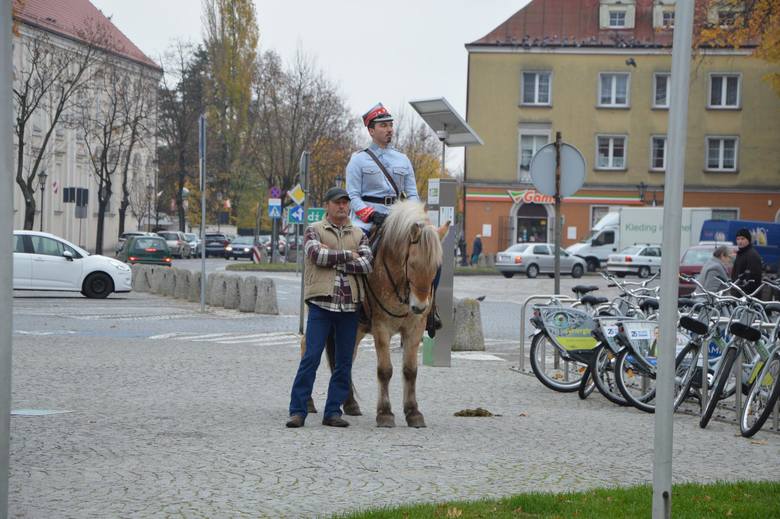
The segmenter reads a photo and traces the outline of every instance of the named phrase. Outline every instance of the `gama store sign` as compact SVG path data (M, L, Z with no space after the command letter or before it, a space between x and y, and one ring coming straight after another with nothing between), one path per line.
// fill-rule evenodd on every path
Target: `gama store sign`
M538 204L554 204L555 202L554 197L542 194L534 189L528 189L516 191L508 190L508 194L512 199L514 203L520 203L529 204L533 203Z

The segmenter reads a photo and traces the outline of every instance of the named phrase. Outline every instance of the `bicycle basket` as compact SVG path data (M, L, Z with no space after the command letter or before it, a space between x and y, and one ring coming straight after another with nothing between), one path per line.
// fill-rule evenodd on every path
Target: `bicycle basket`
M534 307L535 312L538 312L546 330L552 339L562 348L567 351L573 351L592 350L598 343L591 333L596 324L592 316L586 312L568 307L539 305Z
M598 317L596 320L601 335L604 339L608 348L616 354L621 348L617 342L616 337L619 332L619 324L627 319L624 317Z

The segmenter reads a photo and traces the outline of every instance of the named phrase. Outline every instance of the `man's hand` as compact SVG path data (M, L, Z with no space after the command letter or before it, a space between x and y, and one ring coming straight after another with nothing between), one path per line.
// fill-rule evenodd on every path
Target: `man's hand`
M371 214L371 221L378 226L381 226L387 217L387 215L376 211Z
M360 255L356 252L355 251L351 251L352 259L352 261L356 261L360 259Z

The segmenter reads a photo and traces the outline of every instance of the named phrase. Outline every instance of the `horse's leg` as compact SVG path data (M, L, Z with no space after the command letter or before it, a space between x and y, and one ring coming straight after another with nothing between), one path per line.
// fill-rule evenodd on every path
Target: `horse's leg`
M318 413L314 403L313 399L310 395L307 402L307 413ZM300 342L301 358L305 355L306 347L305 335L302 337Z
M402 338L404 346L403 353L404 399L404 411L408 427L422 428L426 426L423 414L419 411L416 396L416 384L418 360L418 352L424 326L424 321L409 329L402 329Z
M395 423L394 416L392 412L389 396L389 384L393 370L391 362L389 345L390 339L389 335L384 329L379 333L374 332L375 346L378 362L377 371L379 390L376 421L378 427L394 427Z
M351 416L361 416L362 414L360 407L355 397L356 392L352 380L350 380L350 390L343 406L344 414ZM354 361L357 355L359 345L362 339L366 334L359 329L358 329L353 355L353 368L354 366Z

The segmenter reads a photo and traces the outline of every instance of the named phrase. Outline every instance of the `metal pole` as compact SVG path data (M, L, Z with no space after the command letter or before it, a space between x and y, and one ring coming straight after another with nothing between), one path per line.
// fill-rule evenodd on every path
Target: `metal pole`
M9 446L10 430L13 303L12 280L12 256L13 216L12 209L14 188L11 173L5 173L0 176L0 519L6 518L8 513ZM11 172L13 167L11 126L8 122L12 120L12 35L11 31L12 19L11 0L0 0L0 101L0 117L0 121L6 121L0 127L0 171Z
M673 423L674 358L676 353L678 278L684 181L685 147L687 140L687 122L694 0L676 2L671 77L671 102L668 127L669 165L665 175L663 222L665 231L662 238L663 250L668 252L662 256L660 304L660 340L657 365L657 386L655 417L652 514L653 519L669 518L671 514Z
M555 185L555 220L554 239L555 243L554 248L554 292L556 295L560 294L560 247L562 226L561 223L561 209L560 182L561 178L560 157L560 153L562 141L561 132L556 132L555 146L556 150Z
M41 185L41 206L40 227L40 232L43 232L44 206L44 198L45 186L42 182Z
M441 177L444 178L445 176L445 159L446 145L444 140L441 140L442 144L441 165ZM453 224L454 226L454 221Z
M201 209L200 236L202 248L201 249L201 266L200 309L201 313L205 313L205 304L206 284L207 280L206 273L206 241L205 237L206 219L206 121L205 114L201 114L199 118L199 161L200 179L201 201Z
M304 212L303 218L304 224L304 230L306 227L308 217L307 212L309 204L308 175L309 163L309 152L304 150L300 158L299 167L300 181L304 196L303 210ZM304 332L304 319L305 309L304 290L305 268L305 259L303 259L305 252L303 245L298 251L302 258L301 265L300 307L299 310L299 332L302 336Z

